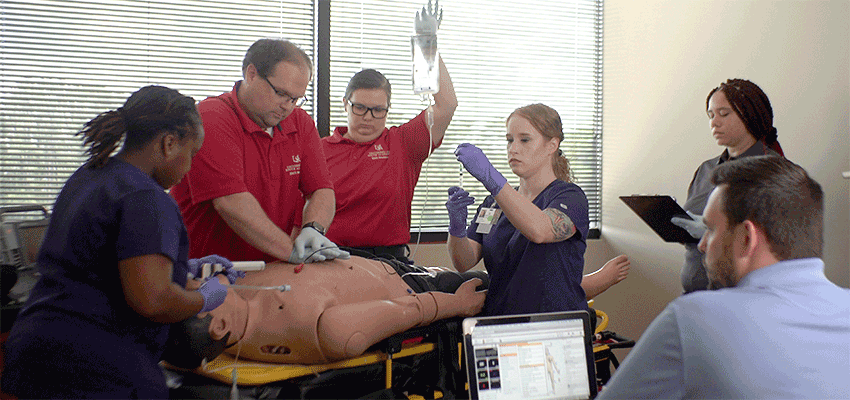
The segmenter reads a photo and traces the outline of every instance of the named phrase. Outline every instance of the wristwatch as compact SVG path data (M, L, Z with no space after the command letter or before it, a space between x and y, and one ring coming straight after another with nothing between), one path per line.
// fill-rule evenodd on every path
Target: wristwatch
M302 226L302 230L309 227L314 229L324 236L325 234L325 229L322 225L315 221L312 221L307 223Z

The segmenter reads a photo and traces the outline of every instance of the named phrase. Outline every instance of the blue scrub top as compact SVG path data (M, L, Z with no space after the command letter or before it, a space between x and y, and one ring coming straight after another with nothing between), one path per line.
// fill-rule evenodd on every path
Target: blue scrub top
M588 310L585 294L580 285L583 273L587 234L589 229L588 202L585 194L579 186L556 179L546 187L532 202L541 209L554 208L565 213L575 224L577 232L567 240L555 243L535 244L522 235L502 212L497 222L487 234L476 233L479 224L475 221L483 208L498 207L492 196L488 196L479 207L467 232L469 238L482 244L483 261L490 277L490 282L484 308L483 315L503 315L578 310Z
M150 321L133 310L126 301L119 276L118 261L144 255L161 254L174 261L173 282L184 287L187 278L188 236L178 207L175 202L152 177L127 163L113 158L101 169L82 167L71 176L58 196L38 258L38 267L42 276L33 289L27 303L16 320L7 343L6 365L3 375L3 389L20 397L167 397L168 393L162 374L157 364L168 336L168 325Z

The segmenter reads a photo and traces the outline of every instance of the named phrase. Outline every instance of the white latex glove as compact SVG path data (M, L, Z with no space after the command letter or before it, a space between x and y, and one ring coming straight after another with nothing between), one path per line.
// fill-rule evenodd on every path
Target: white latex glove
M417 35L421 35L436 34L442 19L442 11L439 7L439 1L436 0L432 9L432 5L431 0L429 0L427 7L423 7L421 11L417 11L414 23L415 31Z
M695 239L701 239L707 229L702 220L702 216L686 210L687 214L693 219L688 219L681 217L675 217L671 218L671 223L684 229Z
M350 258L349 253L338 248L339 247L316 230L310 227L305 227L299 234L293 242L293 249L288 261L294 264L319 262L337 258L342 259L346 259Z

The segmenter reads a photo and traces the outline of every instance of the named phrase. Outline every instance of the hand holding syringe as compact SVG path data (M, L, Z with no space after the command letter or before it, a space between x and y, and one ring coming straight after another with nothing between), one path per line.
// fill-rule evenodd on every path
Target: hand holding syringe
M232 269L239 271L260 271L265 269L265 261L234 261ZM264 290L273 290L283 292L292 290L290 285L268 286L262 286L240 285L232 284L228 286L235 289ZM223 271L224 267L220 264L211 264L207 263L202 265L202 269L201 278L204 279L216 273Z

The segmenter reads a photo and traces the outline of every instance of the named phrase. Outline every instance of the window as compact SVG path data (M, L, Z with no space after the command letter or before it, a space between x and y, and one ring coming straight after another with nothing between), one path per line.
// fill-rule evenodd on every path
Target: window
M0 6L0 163L0 206L37 204L50 206L67 178L85 159L80 139L74 135L84 123L104 111L119 107L130 93L147 84L167 85L199 100L228 91L241 76L241 61L248 46L259 37L286 37L301 46L319 64L316 82L330 82L307 89L309 102L303 107L329 129L347 123L341 101L348 79L361 68L375 68L383 72L393 84L393 101L387 125L403 124L426 106L412 91L410 44L415 12L427 2L423 0L369 1L315 0L162 0L140 1L4 0ZM539 0L520 3L479 0L443 0L444 17L439 33L439 48L452 77L460 103L442 145L426 163L414 196L413 231L445 231L447 216L444 208L447 187L460 183L461 168L452 153L458 143L469 142L479 145L512 185L518 184L505 159L505 118L516 107L540 101L560 111L566 136L561 147L570 159L579 185L586 191L590 204L591 228L599 228L601 206L602 0ZM480 202L487 194L480 184L464 171L463 184ZM329 43L329 60L316 53L316 43ZM329 31L329 39L318 36Z
M314 8L311 0L274 1L260 0L169 0L147 1L108 0L88 1L52 0L4 1L0 5L0 156L0 206L38 204L50 207L67 178L85 161L81 139L75 135L85 123L102 112L120 107L131 93L143 86L153 84L168 86L199 100L231 90L235 81L241 79L241 65L246 49L259 37L287 37L312 55L314 36ZM304 108L312 113L310 102Z
M561 148L570 160L578 184L586 192L590 207L591 228L599 228L601 208L602 52L602 2L597 0L538 0L527 2L496 2L488 0L440 1L444 16L438 34L438 47L455 86L459 104L442 144L426 162L415 192L412 215L412 231L417 232L444 231L449 222L445 207L447 187L461 183L481 202L488 193L480 183L462 169L452 153L459 143L470 142L481 148L512 185L518 185L518 178L510 172L506 156L505 119L515 108L540 101L556 109L561 116L565 135ZM364 68L374 68L385 74L393 86L392 105L387 122L388 126L403 124L424 109L425 103L412 91L410 38L416 10L427 3L423 0L367 1L360 0L331 0L330 8L330 128L346 125L346 115L341 102L348 81L354 73Z

